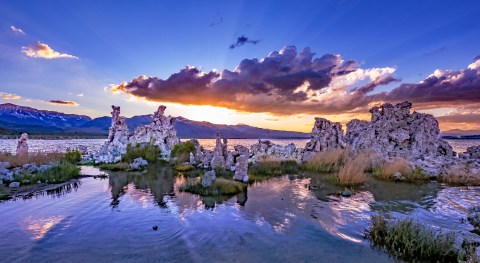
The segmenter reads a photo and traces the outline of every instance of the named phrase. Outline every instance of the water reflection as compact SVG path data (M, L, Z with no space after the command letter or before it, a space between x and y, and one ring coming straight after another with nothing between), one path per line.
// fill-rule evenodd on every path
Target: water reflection
M50 217L37 219L32 219L34 218L30 217L25 220L26 230L30 232L32 234L32 238L36 240L41 239L52 229L56 226L60 224L64 219L64 217L62 216L54 216Z

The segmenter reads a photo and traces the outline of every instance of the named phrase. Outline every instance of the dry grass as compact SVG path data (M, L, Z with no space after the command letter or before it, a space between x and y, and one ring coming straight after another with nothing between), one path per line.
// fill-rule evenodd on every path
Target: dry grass
M348 158L352 155L352 151L349 149L333 149L331 150L317 153L313 158L304 164L305 169L312 171L321 172L335 172L339 171L342 166L344 165Z
M480 174L478 173L467 172L468 168L460 165L454 165L445 170L444 171L439 177L439 181L449 184L454 185L480 186Z
M384 163L373 170L373 173L376 178L384 180L394 180L394 173L400 172L403 177L404 177L406 182L419 182L423 181L428 180L428 177L423 171L420 167L413 168L408 161L402 158L396 158L396 159Z
M0 162L10 162L10 168L20 167L24 165L24 164L35 163L38 165L41 165L49 163L56 163L60 162L65 159L65 153L56 152L44 153L39 152L21 156L13 155L11 153L3 152L0 155Z
M192 194L197 194L203 196L232 196L237 194L246 190L246 185L242 183L232 180L221 178L217 178L212 184L211 186L207 187L203 187L200 182L200 178L196 183L188 183L180 187L180 191L194 193Z
M364 183L367 179L366 175L364 172L368 162L368 158L366 155L360 154L351 159L347 160L344 165L340 169L337 176L337 183L344 186L351 186L358 185Z

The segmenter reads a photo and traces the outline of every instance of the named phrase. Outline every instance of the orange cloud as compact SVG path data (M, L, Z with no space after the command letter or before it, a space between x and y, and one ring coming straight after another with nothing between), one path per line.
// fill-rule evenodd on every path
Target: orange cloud
M79 104L73 101L56 100L50 100L49 102L50 104L59 105L74 106L78 106Z
M0 98L6 100L16 100L21 99L21 96L14 94L10 93L0 92Z
M61 58L78 59L78 57L69 54L63 53L63 54L56 51L51 48L46 44L37 41L34 45L30 46L22 47L22 51L20 51L29 57L35 58L54 59Z

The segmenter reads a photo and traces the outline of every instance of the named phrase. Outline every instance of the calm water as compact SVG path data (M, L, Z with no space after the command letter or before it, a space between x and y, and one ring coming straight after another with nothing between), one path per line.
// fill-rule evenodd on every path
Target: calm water
M81 146L86 146L89 152L96 152L106 140L100 139L72 139L70 140L29 140L29 150L33 152L44 151L50 152L55 151L59 151L63 152L69 149L75 149ZM456 152L464 152L467 147L474 145L480 145L480 140L447 140ZM272 139L271 142L282 145L286 145L293 142L297 147L303 148L309 140L307 139ZM16 148L17 140L13 139L0 139L0 151L4 151L15 152ZM229 150L233 150L233 145L243 145L248 147L253 144L259 141L256 139L228 139ZM199 141L202 146L207 149L213 149L215 146L215 139L200 139Z
M433 182L419 186L408 184L371 180L349 199L334 194L343 189L329 183L322 174L309 174L301 176L285 176L250 185L246 195L212 199L178 191L179 186L189 180L196 180L163 167L150 167L147 173L109 173L109 179L85 178L71 186L60 190L41 194L29 199L20 199L0 203L0 262L92 262L96 261L109 262L271 262L385 262L394 261L381 251L372 249L362 236L363 232L368 226L370 216L375 212L384 211L397 217L412 216L426 224L455 231L470 231L473 227L460 219L466 218L466 209L480 202L480 188L449 188ZM92 175L99 172L95 167L85 167L83 173ZM152 226L158 226L158 231L153 231Z

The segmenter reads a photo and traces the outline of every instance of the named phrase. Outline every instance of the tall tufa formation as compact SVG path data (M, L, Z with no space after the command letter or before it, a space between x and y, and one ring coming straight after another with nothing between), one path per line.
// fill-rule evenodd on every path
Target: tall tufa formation
M214 168L220 167L221 168L225 168L226 154L228 154L227 147L227 141L228 140L224 139L224 144L222 144L221 136L221 132L217 132L216 135L216 144L215 148L213 152L213 157L210 164L211 167Z
M346 147L346 144L342 128L342 125L338 122L332 122L326 119L317 117L314 124L311 134L312 139L306 144L305 150L303 158L305 161L310 159L315 153L335 149L341 148L342 149Z
M146 144L151 143L155 145L159 146L161 153L164 158L169 158L173 146L180 143L180 141L176 135L176 132L173 126L175 119L170 116L165 116L164 112L166 108L165 106L161 105L155 113L154 113L152 122L147 125L143 125L136 128L134 134L130 137L129 142L132 144Z
M112 123L109 132L108 139L94 158L94 161L98 163L110 163L122 161L121 160L122 155L125 154L128 142L129 131L128 127L125 122L125 117L120 116L120 106L112 106Z
M22 133L17 143L16 154L16 155L20 156L27 155L28 153L28 134L26 133Z

